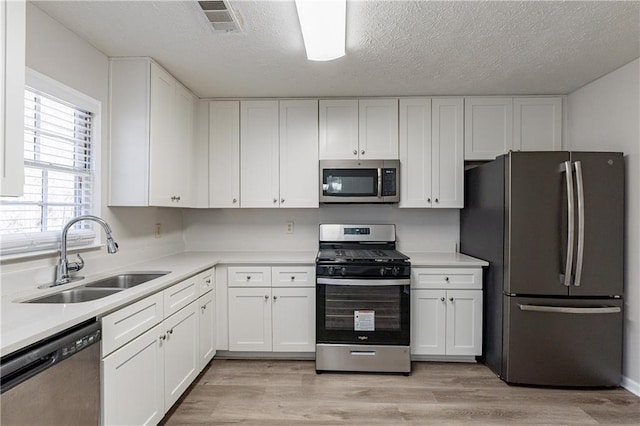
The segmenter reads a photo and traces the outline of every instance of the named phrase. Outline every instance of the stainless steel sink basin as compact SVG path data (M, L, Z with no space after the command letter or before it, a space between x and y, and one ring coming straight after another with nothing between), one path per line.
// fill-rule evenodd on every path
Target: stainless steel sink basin
M105 288L95 288L80 287L66 290L39 298L27 301L27 303L79 303L99 299L116 293L124 289L114 288L109 289Z
M153 272L143 272L125 273L105 278L89 284L84 286L88 288L123 289L131 288L149 281L163 276L169 273L168 271L155 271Z
M168 274L171 271L147 271L143 272L138 272L124 273L101 279L87 284L23 302L24 303L77 303L95 300L120 292Z

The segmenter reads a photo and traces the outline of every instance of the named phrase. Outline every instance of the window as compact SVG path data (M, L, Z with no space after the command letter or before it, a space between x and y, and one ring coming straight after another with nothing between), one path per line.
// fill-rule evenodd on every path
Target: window
M24 155L25 174L24 195L20 197L0 197L0 221L1 255L40 250L58 248L62 228L73 217L94 212L95 186L95 117L92 112L33 87L28 87L25 91ZM90 222L83 221L76 224L68 236L69 246L90 244L94 242L95 236Z

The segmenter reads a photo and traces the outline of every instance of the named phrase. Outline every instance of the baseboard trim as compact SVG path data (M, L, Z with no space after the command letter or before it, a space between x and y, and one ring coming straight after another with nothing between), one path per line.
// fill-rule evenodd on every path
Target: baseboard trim
M640 397L640 383L637 382L625 376L623 376L621 386L623 387L635 395Z
M451 356L437 355L411 355L411 361L416 361L439 362L448 362L471 363L476 363L476 357L474 356L450 355Z
M253 359L276 360L280 359L285 360L315 360L315 352L305 353L307 352L247 352L231 351L217 350L215 357L217 359Z

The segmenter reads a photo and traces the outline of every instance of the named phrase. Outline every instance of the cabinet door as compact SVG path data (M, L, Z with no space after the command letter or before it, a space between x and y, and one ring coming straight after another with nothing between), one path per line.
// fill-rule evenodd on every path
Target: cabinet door
M164 335L163 325L159 324L109 356L102 361L102 425L157 425L164 415L164 353L160 337Z
M464 181L463 108L463 98L432 99L432 207L441 208L462 208L464 201L463 189Z
M501 98L495 97L483 98L469 97L464 99L465 105L465 151L464 156L465 160L490 160L509 151L512 147L512 98Z
M167 337L164 346L165 369L164 400L165 413L173 405L194 380L199 372L199 341L197 303L192 303L186 307L168 318L162 324Z
M240 204L240 101L214 101L209 103L209 207L220 208L238 208Z
M344 159L358 159L358 100L319 100L319 160Z
M192 179L193 174L192 155L195 145L195 113L197 100L194 95L180 84L176 82L174 102L174 133L175 137L172 145L173 157L171 172L173 179L174 194L175 196L174 202L176 206L185 207L191 207L192 203L195 182Z
M446 351L445 338L446 340L446 323L447 319L446 290L421 290L412 290L411 299L411 354L418 355L444 355Z
M558 151L562 149L562 97L544 97L542 98L514 98L513 145L513 150L532 151Z
M272 329L271 325L272 305L270 288L228 288L229 301L228 305L229 313L229 351L272 351Z
M25 50L25 1L3 1L0 5L0 21L2 25L0 29L0 73L3 77L0 81L0 184L1 196L22 196L24 189L24 112Z
M280 207L299 208L309 208L318 207L319 203L318 143L318 100L299 100L297 101L280 101L280 156L279 167Z
M242 101L240 106L241 110L241 129L240 133L242 142L241 157L241 206L260 208L279 207L279 117L278 101Z
M198 299L197 303L197 307L199 311L199 354L198 371L202 371L204 368L214 356L216 352L215 331L215 305L214 294L215 290L212 290Z
M272 310L273 316L273 352L315 352L315 288L308 287L306 288L272 288L273 306Z
M399 126L399 151L401 164L400 169L401 176L400 183L400 202L399 207L403 208L412 207L431 207L432 173L431 122L432 118L430 98L400 99Z
M184 173L184 170L176 170L182 162L176 154L174 103L176 87L175 79L156 64L152 62L151 67L150 116L150 167L149 190L149 204L157 206L175 206L176 189L175 178L177 173Z
M448 290L446 293L447 301L446 326L446 351L447 355L481 355L482 351L482 292L479 290Z
M362 159L399 159L398 146L398 99L366 99L359 101L359 157Z

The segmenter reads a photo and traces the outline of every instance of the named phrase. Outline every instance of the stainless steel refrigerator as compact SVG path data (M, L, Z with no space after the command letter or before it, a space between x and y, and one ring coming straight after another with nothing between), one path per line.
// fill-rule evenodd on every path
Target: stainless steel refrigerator
M460 212L461 252L491 262L484 275L484 326L483 361L502 379L510 383L557 386L619 386L621 378L623 321L624 162L622 153L566 152L511 152L492 161L465 171L465 208Z

